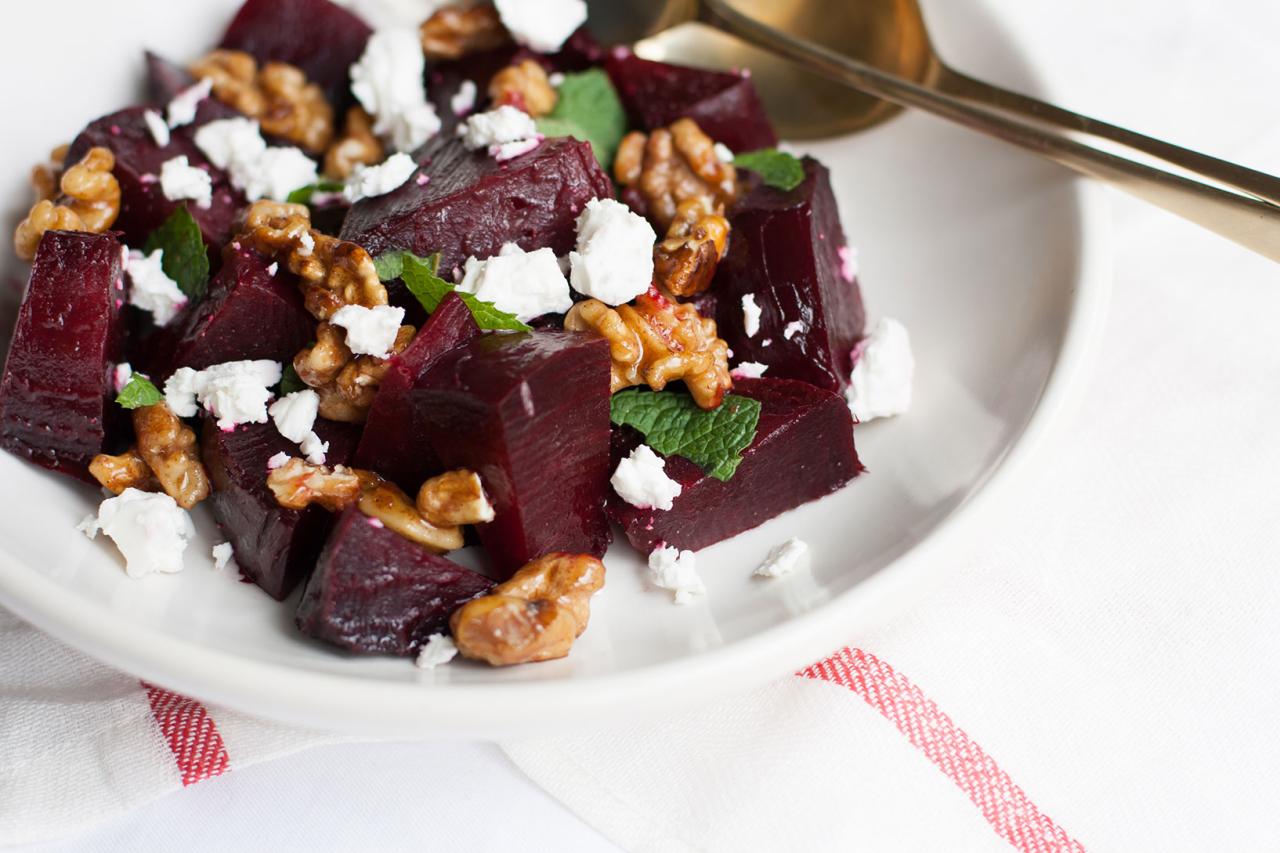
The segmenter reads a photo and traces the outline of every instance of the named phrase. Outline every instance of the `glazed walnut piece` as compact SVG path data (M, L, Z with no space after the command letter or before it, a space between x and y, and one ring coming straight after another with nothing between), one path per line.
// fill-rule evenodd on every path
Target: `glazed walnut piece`
M493 5L487 3L464 9L450 6L438 10L420 26L420 33L423 51L429 61L456 60L468 54L500 47L509 42L510 37Z
M371 166L383 161L385 153L383 146L372 130L373 120L362 107L352 107L347 113L343 133L330 146L324 157L324 174L332 180L343 180L353 174L357 166Z
M549 660L567 656L575 639L585 631L589 618L591 596L604 586L605 566L591 555L555 553L529 563L506 582L494 588L491 594L468 602L452 614L450 624L456 645L463 656L499 666Z
M303 510L314 503L332 512L339 512L357 499L362 487L361 480L355 471L339 466L333 468L309 463L299 458L291 458L282 466L271 471L267 479L267 485L275 497L278 504L285 509Z
M118 456L100 454L93 459L89 466L90 474L106 489L117 496L130 488L150 492L158 492L162 490L159 482L146 462L135 447Z
M723 162L716 154L714 141L704 133L692 119L683 118L664 129L658 129L647 135L634 131L622 140L614 165L615 176L620 184L639 193L644 202L647 215L665 232L676 218L681 204L691 199L704 199L710 210L721 212L736 198L738 191L736 168L731 164Z
M490 81L488 92L495 106L513 106L536 118L550 114L554 110L559 97L544 68L536 60L527 59L500 70Z
M47 230L69 230L96 233L103 233L117 220L121 205L121 192L119 184L112 173L115 165L114 155L108 148L94 147L87 152L80 162L67 169L59 180L60 198L56 201L44 198L35 204L27 217L17 227L14 238L16 253L24 260L32 260L41 239Z
M317 391L320 397L319 414L326 419L349 423L364 423L378 388L390 365L390 358L382 359L367 355L354 356L345 343L345 332L323 321L317 328L317 342L300 352L294 359L294 368L303 382ZM413 326L401 326L390 351L391 357L401 353L411 342L416 331Z
M212 80L214 95L218 100L258 121L265 133L288 140L312 152L323 152L335 134L333 110L320 87L309 81L301 69L283 62L269 62L260 69L255 58L246 52L218 49L189 66L193 77Z
M60 190L60 182L64 167L64 163L69 147L65 144L57 146L53 149L47 162L38 164L32 169L30 179L35 195L36 201L55 200Z
M681 204L664 240L654 250L655 281L666 291L680 297L694 296L710 288L717 266L727 252L730 226L722 211L712 210L707 199L699 197L687 200Z
M442 554L462 548L465 543L461 526L438 526L423 518L410 498L400 488L371 472L360 471L359 475L363 486L356 505L362 513L381 522L387 527L405 538L417 543L434 552Z
M164 492L170 496L184 509L191 509L209 496L211 490L208 475L201 461L195 433L178 418L164 402L134 410L132 419L137 440L137 452L154 474Z
M493 507L484 491L480 476L466 469L458 469L427 480L418 492L416 503L417 511L424 519L438 526L452 526L492 522L495 515Z
M565 329L596 332L609 341L612 364L612 388L614 392L636 385L646 385L660 392L672 381L683 380L698 406L708 410L717 408L732 385L728 365L728 346L717 334L715 321L701 317L693 305L677 303L653 289L637 298L634 305L622 305L614 309L597 300L587 300L574 306L565 318Z

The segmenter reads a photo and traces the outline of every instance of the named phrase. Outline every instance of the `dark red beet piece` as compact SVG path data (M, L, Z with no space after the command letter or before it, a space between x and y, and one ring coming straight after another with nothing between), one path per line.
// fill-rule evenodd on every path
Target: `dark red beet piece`
M96 454L117 449L116 442L127 424L125 412L114 404L113 368L121 358L124 333L122 308L124 295L122 246L115 234L96 235L55 231L46 233L39 246L0 384L0 446L38 465L93 483L87 467Z
M297 612L297 625L304 634L358 653L413 654L433 633L448 633L448 618L455 608L491 589L493 581L431 552L368 518L353 507L341 514L306 587Z
M145 55L147 71L147 90L148 98L160 114L164 115L169 102L180 93L198 82L185 68L148 50ZM193 126L198 127L212 121L238 116L238 111L210 96L199 103Z
M616 49L607 59L606 68L633 123L646 130L667 126L680 118L691 118L712 138L739 153L777 146L777 135L765 111L754 84L748 74L712 71L641 59L628 51Z
M372 30L362 19L328 0L247 0L233 19L219 47L251 53L261 64L270 61L286 62L304 70L309 80L324 88L331 103L337 107L339 116L351 101L349 69L361 56Z
M392 360L372 405L353 463L356 467L373 470L401 486L408 494L415 494L425 480L444 470L426 436L426 414L413 405L411 391L433 365L449 352L469 342L480 334L470 311L459 296L450 293L440 304L406 350Z
M612 535L603 508L609 477L609 426L610 362L607 341L588 334L562 332L486 335L444 357L412 392L415 406L426 416L430 441L447 469L466 467L478 473L496 509L496 520L477 529L499 577L507 577L530 560L554 551L603 555Z
M149 343L150 357L146 365L153 378L166 377L179 367L203 368L228 361L266 359L289 363L298 352L314 340L316 322L305 309L296 277L247 247L237 249L230 243L223 255L223 266L210 284L206 297L181 315L174 324L155 335Z
M243 425L230 432L221 432L210 417L203 422L202 456L214 489L210 501L220 528L231 543L241 572L277 600L283 600L312 570L333 522L333 515L315 505L303 511L282 509L266 485L269 459L277 454L299 455L297 446L281 436L273 424ZM327 456L330 465L348 463L358 437L358 430L348 425L317 420L316 431L330 446Z
M647 554L663 543L682 549L699 550L755 527L784 512L837 491L863 471L854 446L852 417L843 397L798 381L767 379L737 381L733 393L761 401L763 407L756 439L745 452L736 474L726 483L708 476L697 465L679 456L666 460L666 473L684 487L670 511L635 508L610 491L609 512L635 548ZM639 434L628 428L615 431L615 460L629 454L641 440Z
M129 245L140 248L149 236L179 205L184 204L200 226L206 243L215 252L231 238L236 215L246 202L242 194L232 186L226 174L209 163L194 143L192 126L175 129L168 146L157 146L143 118L146 107L134 107L102 117L86 127L70 146L66 163L77 163L91 147L100 146L110 149L117 159L113 173L121 186L122 208L114 227L124 232ZM158 179L163 163L184 154L191 165L208 171L213 179L213 199L210 208L201 208L193 202L174 202L165 197Z
M847 386L853 349L865 330L865 313L857 281L843 278L841 253L847 247L827 169L815 160L805 158L806 181L789 193L761 185L740 201L731 215L732 235L729 252L719 267L712 291L715 295L719 333L734 352L737 361L766 363L769 377L802 380L836 392ZM746 336L741 297L752 294L762 313L758 334Z

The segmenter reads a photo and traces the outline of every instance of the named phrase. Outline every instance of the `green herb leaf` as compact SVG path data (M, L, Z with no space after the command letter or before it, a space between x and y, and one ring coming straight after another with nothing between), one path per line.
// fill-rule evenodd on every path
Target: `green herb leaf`
M803 163L793 155L773 149L764 149L757 151L737 155L733 162L735 166L757 173L762 177L766 185L786 191L792 191L804 181L806 175Z
M184 205L177 208L148 238L143 251L149 255L158 249L163 250L162 269L168 277L176 282L180 290L193 302L200 300L206 292L210 271L210 262L200 227Z
M296 189L287 196L286 202L289 203L309 205L314 195L318 193L333 193L342 192L345 187L345 183L333 181L320 181L320 182Z
M611 419L617 425L631 426L643 434L648 445L665 456L683 456L703 468L710 476L723 481L731 479L742 460L741 454L754 441L761 411L760 401L735 395L728 395L716 410L702 410L687 393L671 391L655 392L642 389L629 389L613 395L611 402Z
M408 251L400 250L394 250L384 254L374 260L375 269L381 281L385 283L402 277L406 258L428 266L432 274L437 274L440 260L440 256L438 252L426 258L421 258Z
M578 73L567 74L558 91L557 105L549 116L537 121L539 132L548 137L568 136L590 142L597 158L606 171L610 169L620 143L627 130L626 114L617 92L604 69L597 68Z
M165 398L162 392L146 377L135 373L118 394L116 401L123 408L131 410L149 406L164 402Z
M528 331L532 328L511 314L502 311L491 303L482 301L471 294L455 290L456 286L444 280L437 275L440 259L438 253L423 259L406 250L383 255L375 261L381 280L387 281L397 278L402 278L408 289L430 314L434 312L442 299L451 292L457 292L472 314L479 328L483 330L499 330Z
M308 387L300 378L292 363L284 365L282 376L279 386L279 396L284 396L307 389Z

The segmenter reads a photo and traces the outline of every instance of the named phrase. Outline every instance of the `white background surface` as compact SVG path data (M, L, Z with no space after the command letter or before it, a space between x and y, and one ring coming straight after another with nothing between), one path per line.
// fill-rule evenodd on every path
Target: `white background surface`
M1006 498L1007 514L988 513L958 565L980 561L1057 561L1073 569L1061 583L1098 585L1160 558L1194 555L1205 571L1195 579L1197 606L1170 611L1140 607L1172 594L1152 583L1149 601L1110 601L1085 614L1010 612L993 615L992 636L1030 644L1086 621L1124 646L1169 656L1212 649L1227 632L1274 633L1274 611L1224 604L1215 593L1233 584L1232 568L1276 563L1280 506L1270 486L1279 470L1274 427L1256 421L1280 385L1277 358L1259 361L1256 343L1280 316L1276 267L1150 208L1117 196L1117 275L1115 300L1095 379L1080 411ZM422 849L506 849L609 850L611 846L522 777L494 747L468 744L387 745L337 745L222 777L173 795L96 834L39 850ZM1273 172L1280 171L1280 127L1273 96L1280 66L1272 46L1280 9L1259 0L1074 0L990 0L1022 43L1035 51L1062 105ZM1195 716L1157 706L1104 726L1116 743L1099 772L1099 792L1129 785L1136 812L1157 796L1169 804L1200 802L1203 814L1187 813L1177 836L1152 835L1140 819L1114 836L1131 842L1111 849L1166 849L1172 837L1188 849L1206 849L1216 826L1264 828L1264 802L1276 803L1276 779L1229 739L1236 720L1277 719L1274 642L1271 657L1218 660L1188 673L1188 691L1222 685L1221 703L1199 702ZM1036 517L1035 507L1067 481L1054 461L1068 454L1106 470L1115 491L1077 492L1053 520ZM887 630L926 633L941 624L961 634L964 590L958 579ZM1027 776L1052 776L1056 752L1027 757L1014 730L977 735L1034 792L1051 786ZM1027 672L1020 707L1028 728L1066 698L1044 673ZM1041 802L1069 828L1093 812L1124 813L1077 791L1075 799ZM966 660L895 660L927 688ZM1243 772L1265 781L1252 799L1221 800L1216 781ZM1196 761L1203 765L1204 791L1170 791L1159 781L1192 779ZM944 40L942 50L958 67L980 67L981 59ZM1072 567L1059 552L1087 540L1091 562ZM954 688L940 700L945 708L982 705ZM1258 602L1275 600L1277 572L1253 591ZM1043 551L1021 535L1009 542L1012 527L1044 532ZM1196 369L1191 383L1178 382L1177 371L1208 362L1221 370ZM892 839L863 839L873 849L893 849ZM1107 450L1094 458L1079 451L1094 444ZM1142 690L1143 672L1133 672L1134 692Z

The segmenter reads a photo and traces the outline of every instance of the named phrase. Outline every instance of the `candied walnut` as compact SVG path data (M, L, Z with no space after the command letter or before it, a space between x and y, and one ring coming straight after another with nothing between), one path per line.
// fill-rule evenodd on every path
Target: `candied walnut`
M360 471L362 488L357 504L362 513L381 522L388 528L402 536L436 553L444 553L461 548L465 545L462 529L458 525L438 526L423 518L414 503L400 488L371 472Z
M658 129L647 135L634 131L622 141L614 166L615 178L625 187L637 190L644 201L647 213L662 230L668 229L676 218L680 204L695 198L705 199L709 210L721 212L736 198L738 191L736 169L732 164L721 161L715 152L714 141L704 133L692 119L682 118L668 128Z
M424 52L428 60L439 61L458 59L468 54L496 48L508 43L510 37L493 5L486 3L467 9L452 7L440 8L420 26L420 35Z
M637 385L646 385L659 392L671 381L683 380L696 403L705 410L717 408L732 385L728 367L728 346L717 334L715 321L701 317L694 305L678 303L653 289L637 298L634 305L622 305L614 309L597 300L587 300L574 306L566 316L564 327L570 330L595 332L609 341L612 363L612 388L614 392Z
M710 288L717 266L727 252L730 226L723 213L710 209L707 199L699 197L687 200L681 204L664 240L657 245L654 252L655 280L660 287L676 296L685 297L701 293Z
M89 150L81 161L67 169L59 181L60 199L56 202L46 199L39 201L15 230L15 248L20 259L32 261L41 238L47 230L69 230L97 233L105 232L117 219L121 205L121 189L112 172L116 162L114 156L108 148L94 147Z
M292 458L282 466L271 471L267 479L267 484L280 506L287 509L302 510L314 503L334 512L340 511L358 499L362 485L359 476L352 470L339 466L333 468L309 463L299 458Z
M333 142L326 153L324 160L324 174L332 180L343 180L353 174L358 165L371 166L383 161L385 154L384 148L372 130L372 117L359 106L348 109L343 134Z
M299 353L294 360L295 370L304 383L318 391L320 397L319 414L326 419L350 423L364 423L381 381L389 368L390 359L381 359L366 355L354 357L345 343L345 331L323 321L317 328L317 342ZM410 344L417 330L412 326L401 326L391 349L391 356L399 354Z
M36 201L54 200L59 192L59 184L64 168L64 163L69 146L64 144L52 149L48 162L37 164L32 170L30 179L35 195Z
M542 65L532 59L527 59L500 70L492 79L487 90L495 106L509 105L519 109L536 118L550 114L554 110L559 97Z
M429 522L438 526L452 526L485 523L494 520L494 510L485 493L479 476L473 472L465 469L458 469L427 480L422 486L417 496L416 505L419 514Z
M313 388L320 388L335 382L340 372L354 357L345 344L345 331L326 322L322 322L316 327L316 343L299 352L292 362L301 381Z
M132 448L124 454L117 456L102 454L95 457L90 464L89 469L90 473L103 487L117 496L130 488L150 492L158 492L162 490L159 482L146 462L136 448Z
M494 588L491 594L468 602L452 614L450 624L456 645L465 657L484 661L496 667L561 658L568 654L573 643L588 626L591 596L604 586L605 566L591 555L554 553L535 560L520 570L508 581Z
M134 410L132 418L137 441L138 453L154 474L164 491L184 509L191 509L209 496L211 490L208 475L201 461L195 434L164 402Z
M213 94L218 100L258 121L265 133L285 139L313 152L323 151L332 139L334 131L333 111L320 86L309 82L301 69L283 62L269 62L260 69L254 57L246 52L220 49L213 51L190 66L189 71L198 78L209 79L213 82Z

